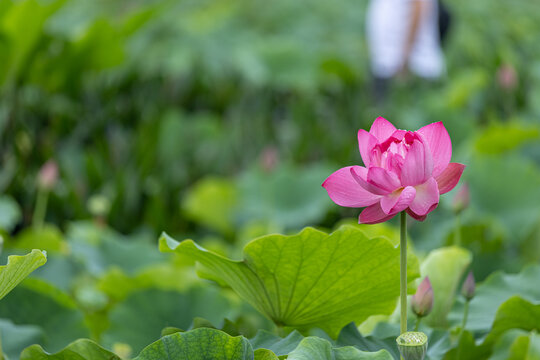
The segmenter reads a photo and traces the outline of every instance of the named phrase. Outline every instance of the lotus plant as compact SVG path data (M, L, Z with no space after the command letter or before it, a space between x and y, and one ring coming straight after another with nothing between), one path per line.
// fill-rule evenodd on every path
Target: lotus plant
M401 335L407 331L407 289L406 266L406 214L419 221L425 220L428 214L438 206L441 195L450 191L456 186L465 168L463 164L450 162L452 154L452 146L450 137L442 122L431 123L415 131L397 129L394 125L382 117L378 117L371 126L369 132L362 129L358 131L359 150L364 166L355 165L342 168L330 175L322 185L327 191L330 198L337 204L345 207L364 208L359 217L359 223L368 224L382 223L401 213L400 252L400 267Z

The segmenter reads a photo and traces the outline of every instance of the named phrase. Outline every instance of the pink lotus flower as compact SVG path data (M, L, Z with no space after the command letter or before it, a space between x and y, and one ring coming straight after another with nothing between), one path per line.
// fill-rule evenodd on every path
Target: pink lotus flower
M366 207L359 216L359 223L372 224L387 221L402 211L406 211L409 215L418 220L423 221L429 213L437 207L440 195L452 190L459 181L465 166L458 163L450 163L452 149L450 137L442 122L432 123L414 132L396 129L386 118L378 117L368 132L362 129L358 133L359 151L365 166L351 166L340 169L328 177L322 185L336 204L346 207Z

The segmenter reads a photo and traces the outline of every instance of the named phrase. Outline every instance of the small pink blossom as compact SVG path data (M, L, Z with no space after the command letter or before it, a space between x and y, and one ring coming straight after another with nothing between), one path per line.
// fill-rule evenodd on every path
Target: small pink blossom
M39 187L46 190L50 190L54 188L58 179L58 167L57 163L53 160L48 160L41 168L38 175L38 183Z
M369 132L362 129L358 132L359 151L365 166L349 166L336 171L326 179L322 185L336 204L346 207L365 207L359 217L359 223L372 224L387 221L402 211L406 211L409 215L418 220L423 221L429 213L437 207L440 195L452 190L459 181L465 166L458 163L450 163L452 148L450 137L442 122L429 124L416 131L397 130L387 119L380 117L374 121Z
M505 90L513 90L517 87L518 83L518 75L515 69L512 65L508 64L503 64L498 68L497 72L497 76L498 82L501 88Z
M468 185L464 182L462 185L457 191L456 195L455 195L453 200L452 207L455 213L459 213L468 207L468 206L470 202L470 193Z
M474 297L476 285L473 273L469 272L467 277L462 286L461 292L464 297L465 297L467 301L469 301Z
M426 316L431 312L434 298L433 289L428 276L427 275L418 287L416 292L411 298L411 307L413 311L418 317L422 317Z

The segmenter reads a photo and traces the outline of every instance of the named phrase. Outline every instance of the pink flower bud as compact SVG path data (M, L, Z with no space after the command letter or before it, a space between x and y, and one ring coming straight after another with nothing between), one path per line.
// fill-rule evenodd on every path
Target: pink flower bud
M498 82L501 88L505 90L511 90L515 89L518 83L518 76L515 69L512 65L508 64L503 64L498 68L497 72L497 76Z
M279 162L279 156L278 151L275 147L269 146L264 149L261 156L260 161L262 167L265 172L271 172L275 169Z
M469 301L474 297L475 289L475 280L472 271L470 271L464 283L463 284L461 291L462 295L466 298L467 301Z
M58 179L58 167L57 163L53 160L48 160L41 168L38 175L38 185L41 189L50 190L54 187Z
M452 207L454 211L454 212L459 213L468 207L468 206L470 202L470 193L468 185L465 182L459 189L454 197Z
M419 317L423 317L428 315L431 311L433 304L433 289L430 282L429 277L426 276L417 289L416 293L411 298L411 303L412 311Z

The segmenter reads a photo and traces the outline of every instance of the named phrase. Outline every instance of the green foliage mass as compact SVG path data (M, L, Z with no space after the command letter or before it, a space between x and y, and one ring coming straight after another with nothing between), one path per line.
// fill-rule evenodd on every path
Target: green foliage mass
M463 178L470 188L470 205L457 216L452 209L453 192L444 196L425 222L409 222L409 295L415 292L416 277L430 275L435 299L432 314L419 324L430 340L426 359L540 359L538 330L540 238L540 48L538 40L540 12L537 2L526 0L462 0L444 1L454 17L444 49L447 77L430 84L409 76L391 83L386 104L375 105L364 28L367 2L336 1L164 0L4 0L0 2L0 229L2 248L0 274L0 355L11 359L152 359L185 352L188 358L269 359L397 359L398 230L394 222L373 226L357 225L358 209L345 209L332 203L320 185L333 170L361 162L356 145L356 130L368 127L375 116L384 115L400 128L413 130L433 121L443 121L452 138L453 160L467 165ZM458 290L468 269L473 269L478 284L465 328L461 328L465 303ZM50 190L38 187L39 168L50 158L58 162L59 179ZM37 197L48 200L43 220L35 212ZM156 237L163 230L184 242L163 238L158 252Z

